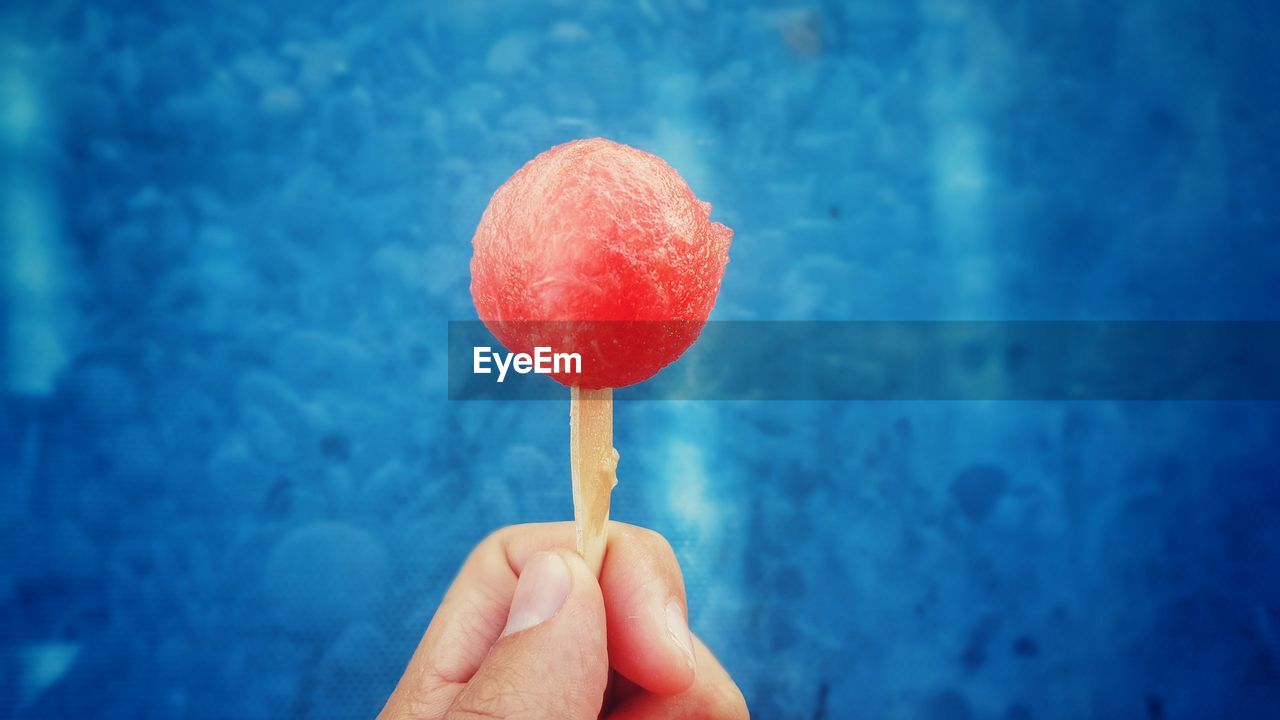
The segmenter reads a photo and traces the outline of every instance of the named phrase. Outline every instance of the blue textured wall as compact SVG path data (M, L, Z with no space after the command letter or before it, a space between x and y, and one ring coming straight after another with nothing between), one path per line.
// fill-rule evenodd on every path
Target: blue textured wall
M8 717L320 718L371 716L386 696L466 550L496 525L569 516L566 405L554 403L461 403L444 401L444 322L475 317L466 289L470 235L492 189L534 153L568 139L601 134L664 155L737 233L716 317L727 319L1277 319L1280 302L1280 48L1274 2L820 2L752 7L699 0L616 3L421 2L249 3L211 13L197 3L19 2L0 10L0 362L0 715ZM1264 403L771 403L623 403L616 418L622 462L614 516L665 532L685 564L694 627L721 656L760 718L1280 718L1280 407Z

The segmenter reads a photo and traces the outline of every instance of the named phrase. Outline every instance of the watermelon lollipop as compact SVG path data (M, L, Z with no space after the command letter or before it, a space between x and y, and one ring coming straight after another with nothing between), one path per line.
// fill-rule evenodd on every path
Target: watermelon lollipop
M714 303L727 262L732 230L709 219L711 205L698 199L672 167L655 155L603 139L588 139L553 147L527 163L494 193L473 238L471 293L481 320L512 353L532 353L537 346L581 355L581 372L552 375L571 388L571 457L579 552L597 572L603 556L610 493L616 482L617 453L612 447L612 388L641 382L675 360L696 339Z

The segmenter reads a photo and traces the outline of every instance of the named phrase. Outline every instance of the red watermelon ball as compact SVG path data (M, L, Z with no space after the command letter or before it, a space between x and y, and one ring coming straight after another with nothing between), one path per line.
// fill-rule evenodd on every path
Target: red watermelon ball
M480 318L509 352L533 354L536 347L581 355L581 373L553 373L562 384L586 388L619 387L644 381L675 360L696 340L714 303L728 259L732 230L709 219L711 205L698 199L677 172L658 156L598 137L558 145L530 160L494 193L473 238L471 293Z

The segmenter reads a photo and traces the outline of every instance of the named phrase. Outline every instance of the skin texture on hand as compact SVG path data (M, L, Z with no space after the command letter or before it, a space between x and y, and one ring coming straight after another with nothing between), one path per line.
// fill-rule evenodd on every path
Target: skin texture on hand
M573 550L575 532L571 522L512 526L495 532L475 548L449 589L383 711L379 720L598 720L739 720L749 717L742 694L706 646L689 632L684 584L676 558L666 540L651 530L610 522L608 546L599 582Z

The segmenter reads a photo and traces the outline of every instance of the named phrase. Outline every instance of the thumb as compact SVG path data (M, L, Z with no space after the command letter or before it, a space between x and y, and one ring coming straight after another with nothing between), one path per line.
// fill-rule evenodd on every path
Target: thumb
M521 567L505 628L470 681L453 702L445 717L449 720L470 720L476 718L514 720L595 720L599 715L609 672L603 599L598 583L581 558L567 550L556 550L536 553Z

